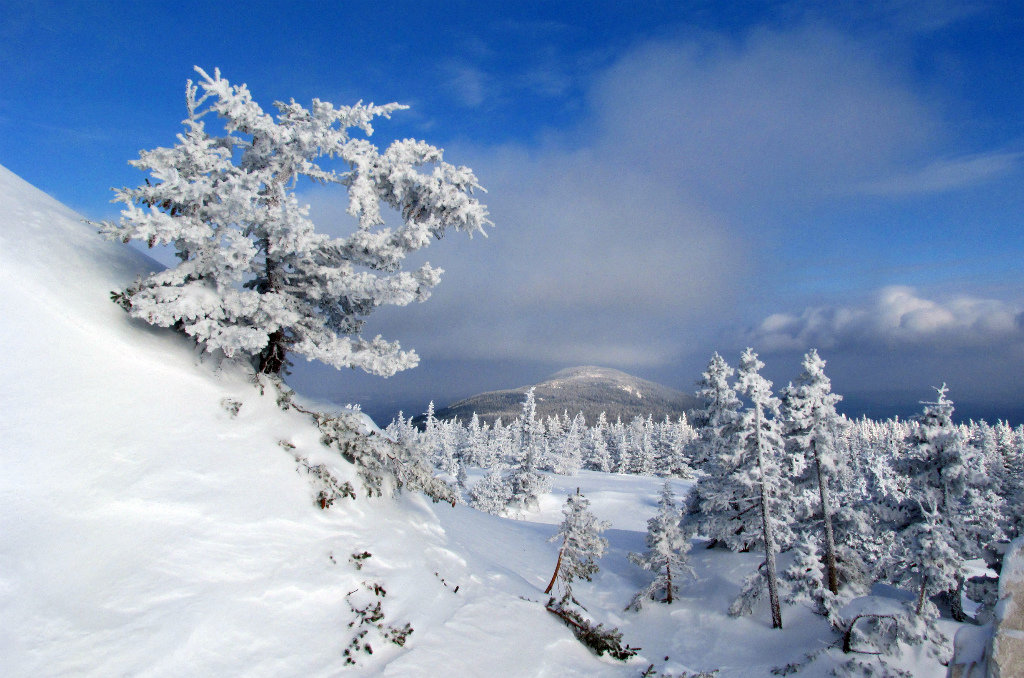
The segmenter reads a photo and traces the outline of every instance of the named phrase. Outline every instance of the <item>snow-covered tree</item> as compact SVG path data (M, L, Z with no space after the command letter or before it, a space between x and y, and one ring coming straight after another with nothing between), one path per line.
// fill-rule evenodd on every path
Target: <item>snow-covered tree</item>
M687 563L687 555L690 549L690 542L680 525L682 516L674 495L670 481L666 481L663 486L658 505L658 513L647 521L648 528L645 542L648 550L641 554L629 553L630 561L642 568L654 572L654 578L650 585L636 595L630 605L630 609L640 609L643 599L657 600L663 595L662 601L670 605L678 588L678 580L683 574L696 575Z
M963 433L952 421L953 403L946 397L948 390L944 383L935 402L925 403L924 411L908 440L908 448L897 469L907 477L908 485L904 506L906 521L902 534L906 553L902 560L905 565L896 569L901 581L914 584L918 589L917 613L928 612L936 614L928 598L938 594L950 594L954 617L963 618L960 600L966 577L966 560L983 557L985 547L1003 537L1000 527L1001 500L989 490L980 453L966 444Z
M760 520L760 541L765 550L766 558L761 571L768 591L773 628L782 628L782 621L776 561L776 555L780 545L791 542L788 509L785 499L788 495L788 482L780 472L779 461L783 445L777 422L768 415L778 413L779 401L772 395L770 382L758 373L764 365L753 350L749 348L742 354L736 389L750 400L751 406L742 413L738 427L737 436L741 452L752 462L738 468L736 478L740 485L747 488L746 495L752 499Z
M562 475L574 475L578 472L582 465L584 435L586 427L582 413L580 413L569 422L568 428L564 430L558 443L555 462L556 466L555 471Z
M512 489L500 466L491 469L485 477L473 485L469 491L469 504L476 509L494 515L503 515L507 510L512 500Z
M826 574L825 584L833 595L838 593L839 585L831 494L832 478L836 470L834 441L841 420L835 408L842 397L831 392L831 382L824 372L825 361L820 358L814 348L803 357L803 371L792 384L783 390L782 396L787 448L791 458L797 460L791 470L803 487L811 490L812 495L817 495L817 510L813 514L821 520Z
M727 444L726 429L734 424L742 405L728 380L736 373L716 351L709 362L707 369L698 383L697 398L703 401L703 407L692 412L691 422L697 433L697 451L695 461L697 467L703 469L703 465L710 460L720 456L721 447Z
M596 561L601 558L608 546L608 541L599 534L610 526L608 522L600 521L589 511L589 500L577 489L576 494L568 494L563 510L564 518L557 532L549 541L561 543L553 575L544 593L550 593L558 582L563 592L562 601L572 600L572 582L579 579L590 581L599 568Z
M588 430L586 438L586 457L585 468L606 473L611 472L613 464L607 441L607 429L608 425L605 413L601 412L595 425Z
M382 305L402 305L425 300L443 272L426 263L410 273L400 270L408 253L421 249L450 229L479 234L489 222L486 209L472 194L480 186L471 170L445 163L441 150L415 139L396 141L382 152L365 138L350 136L353 129L371 136L374 122L406 107L397 104L340 106L314 99L310 107L277 101L277 117L265 113L244 85L232 85L217 71L211 76L197 67L200 80L187 86L185 129L173 147L143 151L131 164L151 174L142 187L118 189L116 200L126 204L119 223L103 222L100 230L112 238L172 246L181 263L143 278L114 297L133 316L156 325L175 328L190 335L207 351L249 357L261 373L277 374L287 366L290 353L340 368L350 367L385 376L417 365L417 355L379 337L366 339L359 336L368 315ZM294 192L300 180L345 186L355 227L351 235L335 239L317 232ZM206 127L213 115L223 123L219 136ZM386 225L389 210L398 226Z
M490 468L496 464L493 447L488 444L488 433L486 424L481 424L478 416L475 411L460 444L459 456L465 464L481 468Z
M794 562L782 573L789 586L786 602L808 605L819 614L827 614L830 601L835 600L832 592L822 586L825 576L823 563L816 539L811 534L796 544Z
M519 425L519 449L517 458L507 478L512 491L512 502L522 509L530 508L538 503L539 496L547 491L550 485L548 479L539 469L540 460L545 457L546 441L543 425L536 417L536 405L533 387L526 394L523 406L523 412Z
M756 498L749 495L749 488L740 482L738 474L750 460L739 440L740 411L742 404L728 381L735 371L715 352L700 384L698 395L705 401L705 407L694 412L700 444L701 469L705 472L692 487L686 499L686 521L694 532L710 539L713 544L721 544L732 550L748 550L756 544L758 530L757 525Z
M666 420L660 425L656 443L657 457L655 465L657 473L664 476L674 476L680 478L692 478L693 472L688 454L692 442L696 436L696 432L687 422L685 416L681 416L678 421L672 422L666 415Z

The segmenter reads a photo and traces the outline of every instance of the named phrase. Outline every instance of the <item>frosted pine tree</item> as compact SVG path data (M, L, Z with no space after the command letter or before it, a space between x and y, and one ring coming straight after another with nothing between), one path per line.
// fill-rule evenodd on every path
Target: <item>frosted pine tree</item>
M665 481L658 504L658 513L648 520L646 540L647 551L641 554L629 553L629 560L640 567L654 573L654 579L648 587L636 594L628 609L639 610L644 599L659 600L671 605L678 587L678 581L682 575L687 574L692 577L696 575L687 562L687 555L690 549L690 542L681 527L682 514L677 505L670 481Z
M590 581L599 568L596 561L602 557L608 546L608 541L599 534L609 527L608 523L598 520L589 510L589 500L577 490L575 494L569 494L563 508L563 520L557 532L549 541L561 543L554 571L544 593L549 594L558 583L563 593L560 600L563 602L572 601L572 583L579 579Z
M689 454L691 444L697 433L687 423L685 416L681 416L678 421L672 422L666 415L666 420L661 425L656 446L658 450L656 466L658 475L671 476L682 478L693 478L693 470L690 464Z
M586 440L586 459L585 468L606 473L611 472L613 464L607 441L607 421L605 413L601 412L595 425L587 431Z
M783 391L783 417L785 421L787 450L798 461L792 468L799 484L817 497L817 510L812 513L820 520L826 572L825 585L833 595L839 592L839 579L836 556L831 489L832 478L836 471L836 455L834 440L841 423L835 407L842 397L832 393L830 381L824 372L825 362L813 348L803 357L803 371L792 384Z
M570 421L568 427L563 433L559 442L559 447L556 459L556 472L562 475L574 475L580 470L583 460L583 446L586 427L582 412Z
M700 466L705 473L691 488L686 501L686 521L696 533L710 539L712 545L721 544L732 550L747 550L755 544L757 529L755 524L756 512L753 508L756 501L747 495L747 489L738 483L736 474L746 461L743 448L738 437L741 403L728 380L735 372L716 351L703 375L697 395L704 401L704 407L693 412L693 420L698 433Z
M929 599L941 593L950 596L953 616L961 620L965 617L961 605L961 596L966 580L966 560L983 557L986 548L1003 537L999 524L1002 501L989 490L980 453L965 444L963 433L952 421L953 403L946 397L948 390L944 383L935 402L925 403L924 411L908 440L908 448L898 467L907 479L908 484L904 506L907 520L902 533L905 549L904 566L897 569L901 582L914 584L918 590L916 613L937 614Z
M142 279L113 297L133 316L159 326L173 327L193 337L206 351L249 357L260 373L279 374L288 364L289 354L386 376L417 365L417 355L379 337L364 340L359 334L369 313L382 305L402 305L425 300L443 272L425 263L409 273L400 270L407 254L424 247L450 229L479 234L489 222L486 209L471 194L480 188L471 170L445 163L441 150L417 140L395 141L382 152L365 138L351 136L352 129L370 137L374 122L406 107L397 104L340 106L314 99L310 108L277 101L277 117L264 112L244 85L232 85L216 70L212 76L196 67L201 80L187 83L185 129L173 147L143 151L131 164L151 174L142 187L118 189L116 200L127 204L118 223L102 222L101 231L112 238L172 246L180 263ZM351 235L335 239L317 232L294 192L300 181L343 186L348 191L348 212L356 223ZM221 134L214 134L206 126L214 116L222 122ZM387 211L395 214L396 227L385 225Z
M697 467L703 470L703 465L710 460L718 458L722 446L727 444L727 429L733 425L742 406L728 380L736 373L716 351L712 357L707 368L698 384L696 395L703 403L703 407L692 412L692 424L696 431L698 440L698 451L694 462Z
M792 542L789 524L791 517L786 499L791 489L780 471L779 461L784 443L778 430L778 423L769 416L778 412L779 402L771 393L771 382L759 374L763 364L749 347L742 355L737 382L737 391L750 399L751 406L741 416L737 432L740 453L747 463L737 469L733 479L745 490L743 496L756 511L760 520L760 542L767 555L759 573L768 591L773 628L782 628L779 587L775 556L781 546ZM750 581L730 612L741 613L750 609L749 601L756 579Z
M536 405L533 387L527 393L523 406L523 411L519 424L519 447L516 461L508 476L508 481L511 488L512 503L522 510L537 506L540 495L548 491L550 484L547 478L539 469L539 464L545 455L546 441L543 424L536 418Z
M789 590L785 602L808 605L818 614L827 614L835 611L835 596L821 585L826 576L817 541L812 535L808 536L797 543L793 563L784 571L783 576L789 584Z
M461 444L460 455L465 464L480 468L491 468L496 462L493 449L488 443L488 432L486 424L481 424L478 415L474 412Z

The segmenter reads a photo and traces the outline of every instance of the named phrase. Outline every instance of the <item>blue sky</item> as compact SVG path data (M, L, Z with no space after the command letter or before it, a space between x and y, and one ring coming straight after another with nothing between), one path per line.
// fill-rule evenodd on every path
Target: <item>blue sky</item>
M759 350L778 386L795 377L803 351L817 346L850 413L909 414L945 380L962 415L1024 419L1024 228L1024 78L1024 9L1012 2L738 2L554 3L546 2L262 3L0 2L0 163L94 220L116 216L109 187L140 184L143 175L126 164L142 149L171 144L184 116L184 85L196 64L248 85L258 100L400 101L412 107L376 129L378 144L410 135L444 147L449 161L475 168L496 225L487 239L450 236L425 253L448 273L428 303L380 312L369 328L420 352L421 367L387 380L299 365L293 378L302 391L341 400L362 400L379 418L398 406L411 413L482 390L530 384L566 365L606 364L689 391L715 349L733 363L747 344ZM344 229L340 195L320 190L303 191L325 228Z

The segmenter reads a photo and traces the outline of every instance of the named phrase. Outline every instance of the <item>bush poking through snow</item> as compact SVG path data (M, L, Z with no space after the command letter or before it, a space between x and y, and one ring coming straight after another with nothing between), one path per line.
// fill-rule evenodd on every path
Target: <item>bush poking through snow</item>
M364 652L369 655L373 655L373 647L368 637L373 631L380 640L403 647L414 630L409 623L399 626L384 623L385 615L383 611L382 600L386 595L386 591L380 584L363 582L363 592L358 589L347 593L346 600L354 617L349 623L348 628L355 629L355 633L343 653L346 665L355 665L358 652Z
M317 413L316 420L321 433L322 443L338 450L344 459L356 465L358 473L369 496L381 496L390 489L397 491L404 487L421 491L436 502L443 501L454 506L458 496L454 488L442 479L435 477L432 468L408 446L397 444L372 431L368 433L362 432L363 420L359 414L343 412L336 415Z
M304 470L310 477L310 481L316 492L314 503L320 508L325 510L331 507L336 500L344 498L356 499L355 491L350 482L338 480L324 464L310 464L305 458L296 457L299 468Z
M228 413L232 418L236 417L239 413L243 403L235 399L226 397L221 400L221 405Z
M349 561L357 570L361 570L365 561L373 555L366 551L361 552L355 552L350 556Z
M293 399L294 392L289 389L276 377L263 377L257 375L258 386L262 389L264 381L269 381L278 391L277 403L284 409L292 409L312 417L320 430L322 443L337 450L345 460L354 464L368 496L382 496L386 493L396 492L405 487L423 492L435 502L443 501L454 506L458 497L456 490L442 479L434 476L432 468L416 451L415 447L394 442L375 431L368 430L363 415L357 411L345 411L335 414L311 411L296 404Z

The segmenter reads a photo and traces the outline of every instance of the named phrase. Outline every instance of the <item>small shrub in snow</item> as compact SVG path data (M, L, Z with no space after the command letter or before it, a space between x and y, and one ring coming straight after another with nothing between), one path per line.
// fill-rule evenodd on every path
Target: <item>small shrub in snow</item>
M410 624L398 625L386 624L382 601L387 592L380 584L363 582L362 591L358 589L347 594L346 599L354 616L347 627L356 631L343 652L346 665L355 665L357 656L361 652L372 655L373 651L372 638L404 647L413 630Z
M499 469L492 469L485 477L473 485L469 491L469 503L474 509L495 515L503 515L507 510L512 498L512 487Z
M340 481L331 473L329 468L322 464L310 464L305 458L297 457L298 466L309 475L315 491L314 503L320 508L325 510L329 508L339 499L347 498L356 499L356 493L350 482Z
M350 555L349 561L357 570L361 570L365 561L373 555L365 550L361 552L355 552Z
M415 447L394 442L374 431L367 431L363 416L357 411L345 411L335 414L310 411L294 403L292 391L283 385L278 377L265 377L257 380L261 389L266 381L277 389L279 406L285 409L293 409L313 417L321 433L321 443L337 450L345 460L355 465L365 490L369 496L381 496L390 491L397 491L405 487L423 492L435 502L442 501L455 505L457 498L456 491L445 481L434 476L432 468L417 453Z
M235 399L226 397L221 400L221 405L228 413L232 418L236 417L239 413L243 403Z
M436 502L443 501L454 506L458 497L455 490L443 480L434 476L432 468L407 446L394 443L374 432L362 433L363 422L360 415L346 412L334 415L317 412L316 417L322 443L338 450L344 459L356 465L358 472L368 496L382 496L390 487L397 491L404 487L421 491Z

